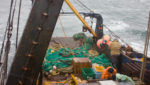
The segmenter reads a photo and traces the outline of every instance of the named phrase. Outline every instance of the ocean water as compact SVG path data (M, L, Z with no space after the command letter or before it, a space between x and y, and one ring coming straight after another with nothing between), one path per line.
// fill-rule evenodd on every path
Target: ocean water
M95 12L95 13L99 13L103 16L104 24L108 27L117 35L127 43L133 47L133 48L142 53L143 53L145 41L145 37L148 23L148 18L150 10L150 0L79 0L82 2L89 8ZM82 32L82 24L78 19L77 17L73 15L65 16L61 15L59 18L61 19L59 20L58 19L53 35L53 37L65 36L61 25L59 24L62 23L63 26L66 34L66 36L73 36L71 35L77 32ZM3 41L4 30L5 30L9 12L10 2L12 0L0 0L0 47L1 49L2 39ZM23 31L30 12L32 5L31 0L23 0L22 6L20 23L19 38L21 37ZM15 36L16 30L15 32L17 20L18 5L17 4L14 20L14 29L12 39L11 38L12 43L10 52L9 56L10 55L9 61L12 62L15 51ZM70 0L76 9L80 12L88 12L90 11L86 9L80 4L79 4L77 0ZM62 8L64 12L71 12L70 8L64 3ZM86 18L86 20L89 24L94 30L95 25L95 20L93 20L94 22L93 24L91 24L91 20L90 18ZM111 37L111 35L104 27L104 32L105 34L109 34ZM149 57L150 55L150 50L148 53ZM88 32L87 35L90 35Z
M110 29L123 40L127 43L132 47L138 51L142 53L143 53L145 41L145 38L148 25L148 20L150 9L150 0L93 0L79 0L82 2L89 8L95 12L95 13L99 13L102 15L104 22L105 25ZM81 32L82 30L82 23L78 20L76 16L60 16L61 19L64 26L66 26L65 29L66 34L67 32L67 36L71 36L74 32ZM78 3L78 0L70 0L76 8L78 11L85 12L90 12ZM62 27L58 24L60 24L59 20L56 26L56 29L53 36L64 36L64 34L62 30ZM69 7L64 3L63 7L63 11L71 11ZM104 33L107 34L111 35L106 29L105 27L104 29ZM85 19L88 21L91 26L90 19L90 18ZM149 50L148 55L150 55L150 51ZM93 28L94 30L94 25ZM150 46L149 47L150 49Z

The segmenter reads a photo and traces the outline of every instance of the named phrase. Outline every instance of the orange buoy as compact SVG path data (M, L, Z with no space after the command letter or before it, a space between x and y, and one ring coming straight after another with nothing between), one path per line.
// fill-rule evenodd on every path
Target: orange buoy
M110 36L108 35L104 35L103 38L103 40L110 41Z

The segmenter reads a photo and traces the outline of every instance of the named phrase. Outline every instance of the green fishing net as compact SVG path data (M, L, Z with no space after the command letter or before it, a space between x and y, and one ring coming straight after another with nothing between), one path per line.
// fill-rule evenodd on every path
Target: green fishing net
M105 67L112 66L112 65L107 57L106 55L105 57L105 54L100 55L96 56L93 55L88 52L93 46L94 42L93 42L92 38L87 37L84 33L79 33L77 34L76 34L73 36L74 40L80 40L82 43L83 44L79 47L74 49L66 48L60 48L59 50L55 51L51 48L47 50L46 56L43 63L42 68L43 70L47 72L51 70L52 70L54 65L58 68L64 68L69 67L72 63L72 58L75 57L80 57L78 58L86 57L90 59L92 63L96 63L101 65Z

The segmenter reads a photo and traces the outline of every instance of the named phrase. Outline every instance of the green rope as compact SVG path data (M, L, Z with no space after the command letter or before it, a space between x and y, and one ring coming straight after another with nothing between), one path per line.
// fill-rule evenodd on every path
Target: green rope
M69 67L72 63L72 59L74 56L75 55L77 57L81 58L85 57L90 59L92 63L96 63L104 66L105 67L112 66L109 60L105 54L100 55L96 56L93 55L88 52L92 47L93 47L94 43L92 39L92 38L87 37L84 33L78 33L76 34L72 37L76 40L78 40L83 41L81 46L77 48L74 49L66 48L63 47L56 51L52 50L54 49L49 49L48 48L47 53L42 66L43 70L47 72L51 70L52 70L54 65L58 68L64 68Z

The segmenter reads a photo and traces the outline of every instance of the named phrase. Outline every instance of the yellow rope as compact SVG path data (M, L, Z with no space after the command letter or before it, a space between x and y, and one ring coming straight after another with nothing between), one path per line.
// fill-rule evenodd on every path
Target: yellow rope
M65 32L64 27L61 20L60 15L58 18L60 22L61 27L65 37L66 41L70 42ZM71 50L71 54L75 57L75 56L71 48L70 48ZM69 44L68 43L69 47L72 47L70 43Z

